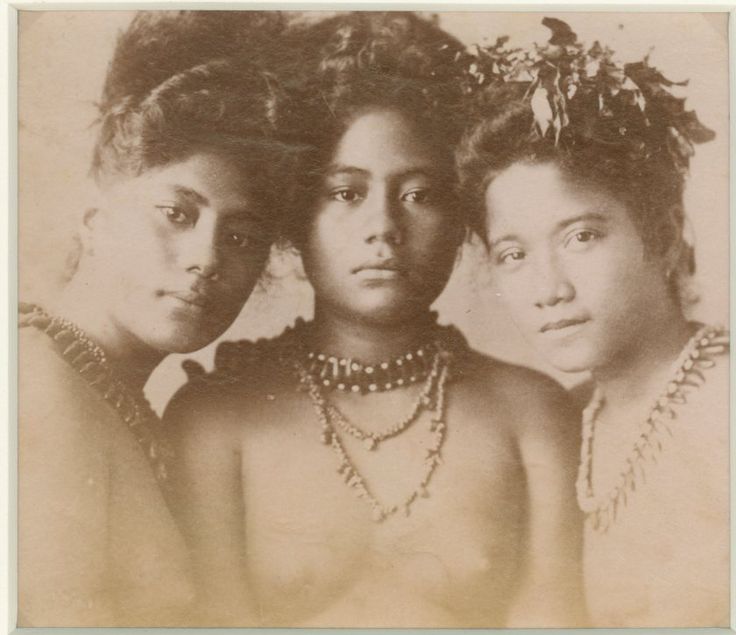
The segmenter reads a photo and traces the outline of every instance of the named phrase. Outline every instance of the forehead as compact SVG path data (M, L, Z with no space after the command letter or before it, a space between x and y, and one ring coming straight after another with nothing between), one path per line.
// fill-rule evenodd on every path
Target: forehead
M411 120L408 116L396 111L383 109L366 111L354 118L338 142L333 158L333 163L364 169L372 173L383 173L418 168L437 169L438 163L444 154L421 129L419 125Z
M213 151L196 152L181 160L166 165L156 170L150 170L143 174L144 179L148 174L148 181L169 184L180 184L193 186L200 190L217 191L221 193L240 194L245 194L247 190L248 176L242 164L226 154Z
M492 238L509 233L521 233L526 234L547 233L572 218L593 212L608 217L611 221L620 220L628 223L628 215L622 202L618 201L602 188L574 181L566 177L558 167L552 163L538 164L517 163L503 171L488 186L485 196L488 230Z

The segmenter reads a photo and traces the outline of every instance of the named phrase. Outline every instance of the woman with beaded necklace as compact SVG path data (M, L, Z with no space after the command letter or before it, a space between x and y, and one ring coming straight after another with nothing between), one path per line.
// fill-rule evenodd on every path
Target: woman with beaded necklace
M314 320L299 323L273 340L220 344L213 373L193 376L169 405L165 418L177 431L176 502L194 557L204 625L279 626L485 627L518 624L548 626L577 624L581 614L578 577L579 518L574 507L574 468L578 447L565 394L555 383L531 371L498 362L470 350L456 329L438 326L429 308L448 281L466 226L454 193L452 151L457 135L461 45L430 22L409 14L358 13L338 16L295 33L294 42L305 42L305 67L316 50L306 94L316 98L303 106L310 137L321 157L307 175L314 187L303 223L290 229L315 294Z
M217 338L236 317L263 270L285 203L272 191L285 192L283 173L294 153L279 143L281 103L274 79L250 65L238 65L245 34L264 43L277 35L280 20L276 14L242 14L238 19L213 12L140 13L120 38L106 81L92 169L99 194L95 207L85 211L75 272L54 307L21 304L19 466L19 623L23 626L154 626L182 624L194 595L186 546L162 495L169 453L158 420L142 394L148 375L167 354L195 351ZM273 185L277 168L280 188Z
M564 22L547 20L554 33L549 44L527 60L534 81L518 82L512 74L501 84L491 81L478 98L481 109L458 154L463 190L478 215L478 225L489 249L490 266L498 290L519 328L552 364L564 372L591 370L595 391L584 414L577 494L581 510L586 514L584 564L586 597L594 625L602 627L664 627L725 626L729 615L728 392L728 334L721 329L686 320L684 282L694 269L693 249L683 240L683 185L694 143L706 142L714 135L668 91L672 84L646 61L621 66L597 43L587 51ZM487 54L500 59L505 55L497 49Z

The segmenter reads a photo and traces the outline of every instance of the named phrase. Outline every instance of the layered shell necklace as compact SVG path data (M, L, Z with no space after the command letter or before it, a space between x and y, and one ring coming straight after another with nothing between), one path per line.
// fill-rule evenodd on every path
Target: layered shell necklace
M36 304L20 303L19 327L33 326L50 338L59 354L100 396L117 414L132 432L152 465L156 479L162 483L167 480L167 464L173 454L163 434L161 420L152 409L143 392L130 389L108 361L104 351L75 324L67 320L49 314Z
M655 401L639 428L639 433L628 456L624 462L617 481L611 489L601 494L594 492L592 477L593 450L597 418L605 402L601 389L596 388L592 400L583 412L581 455L576 488L579 507L586 515L595 531L604 533L613 525L621 509L627 502L627 496L635 491L639 481L644 479L646 461L656 462L656 457L662 450L660 435L663 431L672 436L671 423L677 416L676 406L686 403L689 389L697 389L705 380L702 371L715 365L712 356L724 353L729 347L728 333L718 328L702 326L688 342L675 363L673 373L664 390Z
M446 389L453 353L438 338L429 344L389 362L371 365L324 355L302 355L294 364L300 384L309 396L321 427L320 441L332 449L338 460L337 472L349 488L370 506L373 520L381 522L401 511L408 516L414 503L420 498L428 496L428 486L436 469L442 462L441 452L446 436ZM349 420L339 408L328 400L325 391L331 389L345 390L331 377L323 377L319 369L327 367L329 373L355 363L353 378L356 386L367 385L370 392L379 391L378 386L371 388L374 373L366 371L370 368L395 371L403 365L395 362L402 359L411 362L419 358L422 363L412 366L417 374L426 364L427 370L419 395L407 414L397 422L380 432L367 432ZM424 458L422 472L417 486L398 504L386 505L377 498L349 455L340 436L340 432L361 441L366 451L378 451L382 443L398 436L412 426L426 410L430 415L428 426L431 439ZM383 391L401 387L417 381L416 375L409 375L407 382L394 381L391 386L380 386ZM450 329L440 329L446 335L455 335ZM326 361L329 365L314 364L315 360L319 362ZM359 388L350 391L361 393L366 392ZM401 379L401 374L394 374L395 379Z

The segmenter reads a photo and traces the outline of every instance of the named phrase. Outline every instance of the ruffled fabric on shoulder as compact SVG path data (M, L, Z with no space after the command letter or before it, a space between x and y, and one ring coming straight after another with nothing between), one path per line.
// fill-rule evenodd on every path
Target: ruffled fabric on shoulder
M191 359L183 361L182 368L186 373L189 381L203 381L209 383L235 383L250 375L265 364L279 360L285 347L285 341L290 330L289 328L280 335L270 339L228 341L222 342L217 346L214 358L214 369L208 373L201 364Z

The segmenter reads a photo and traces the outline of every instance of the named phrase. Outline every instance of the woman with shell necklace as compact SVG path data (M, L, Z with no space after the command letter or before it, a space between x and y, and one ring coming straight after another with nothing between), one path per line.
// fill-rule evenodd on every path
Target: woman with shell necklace
M353 627L494 627L512 624L547 626L577 624L581 613L578 576L579 518L574 507L574 467L579 446L564 392L554 382L529 370L504 364L468 349L459 331L438 325L430 309L450 275L466 225L454 198L452 154L459 87L453 74L463 47L433 24L410 14L346 14L312 26L295 38L322 44L308 93L318 97L303 109L326 107L325 115L308 119L322 158L309 175L314 187L308 214L292 234L315 294L314 320L297 324L273 340L220 344L213 373L193 377L169 405L165 419L177 428L177 504L195 562L205 625Z
M582 445L576 492L581 510L586 514L584 564L586 597L594 625L602 627L667 627L722 626L728 623L729 590L728 457L728 336L723 330L686 320L683 284L694 268L693 251L683 240L683 182L694 144L713 137L668 89L673 85L645 61L624 66L614 63L611 51L597 44L587 51L566 24L548 20L554 37L530 59L531 84L506 77L502 88L491 86L478 98L482 109L458 153L462 182L489 249L489 263L497 289L521 331L555 367L563 371L591 371L595 390L582 418Z
M143 384L165 355L196 350L217 338L236 317L260 275L279 225L282 201L270 192L284 190L281 171L276 191L272 167L283 169L275 116L281 110L272 77L218 58L220 38L231 42L235 22L207 14L182 12L175 14L140 14L121 37L107 77L93 167L99 194L96 206L85 213L77 269L56 303L46 306L21 304L19 391L19 623L23 626L154 626L182 624L193 594L188 552L163 497L170 457L157 418L143 397ZM260 17L253 14L236 28L243 29Z

